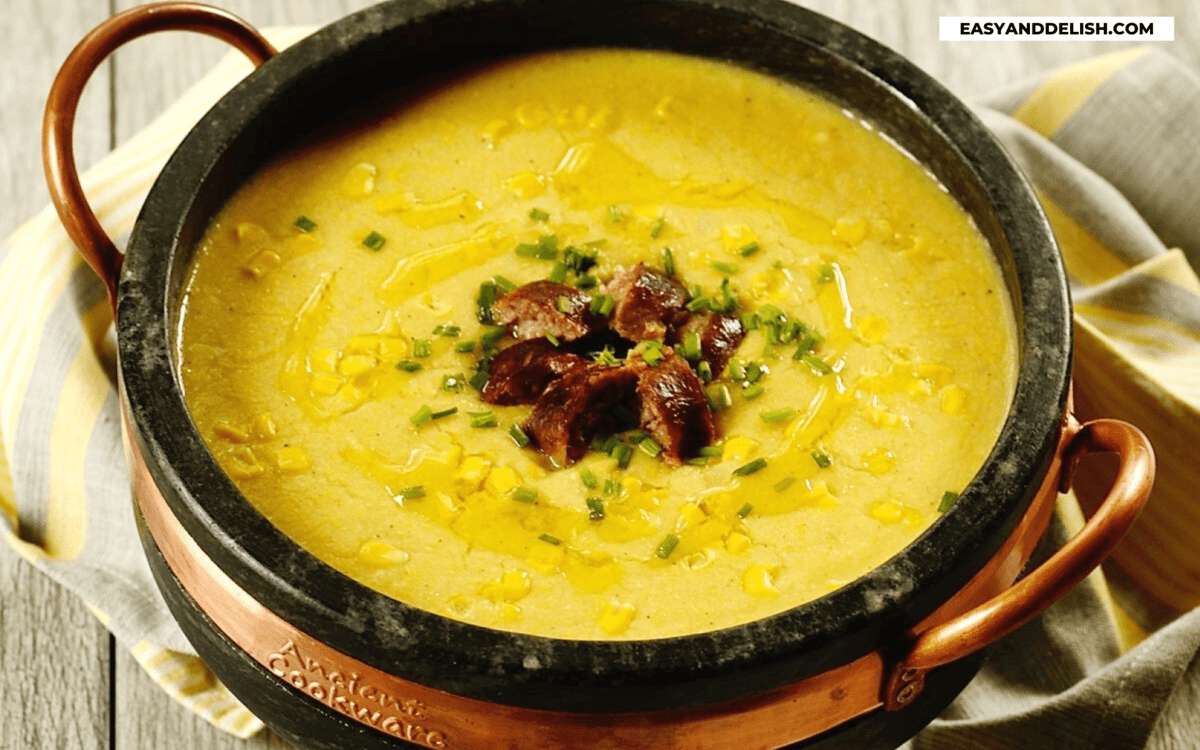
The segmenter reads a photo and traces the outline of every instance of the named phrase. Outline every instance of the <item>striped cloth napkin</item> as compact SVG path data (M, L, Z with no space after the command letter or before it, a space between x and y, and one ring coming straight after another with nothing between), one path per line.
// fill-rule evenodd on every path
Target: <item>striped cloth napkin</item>
M1161 505L1123 546L1108 578L1096 574L1038 620L996 646L980 675L942 717L911 742L913 748L1125 748L1194 746L1200 739L1194 704L1200 680L1200 559L1181 538L1200 538L1200 512L1183 495L1200 477L1185 451L1200 441L1200 285L1192 268L1200 268L1200 229L1195 222L1200 194L1200 80L1165 54L1140 49L1072 66L1042 81L996 94L978 112L1008 146L1037 186L1063 244L1075 294L1077 393L1081 412L1122 417L1144 428L1155 442L1163 478L1150 504ZM0 346L0 520L12 549L84 600L165 691L209 722L237 736L250 736L262 726L208 671L183 637L158 593L137 541L114 384L115 350L103 287L74 251L49 206L0 244ZM144 197L167 157L197 119L251 68L233 52L159 119L84 175L83 183L102 222L122 248ZM1065 497L1045 548L1049 550L1079 523L1078 505ZM279 49L307 35L310 27L267 31Z

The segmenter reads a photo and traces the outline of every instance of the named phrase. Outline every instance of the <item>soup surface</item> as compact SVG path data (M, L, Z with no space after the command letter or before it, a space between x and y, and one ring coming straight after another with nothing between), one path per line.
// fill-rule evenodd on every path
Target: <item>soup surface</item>
M261 171L220 211L202 240L186 290L177 354L186 399L200 433L245 496L283 531L332 567L392 597L446 616L501 629L568 638L652 638L723 628L773 614L837 589L893 556L936 519L978 470L1000 430L1014 384L1015 330L999 268L971 220L929 175L864 123L803 89L725 64L647 51L570 51L514 60L464 76L321 138ZM638 309L637 290L657 290L649 311Z

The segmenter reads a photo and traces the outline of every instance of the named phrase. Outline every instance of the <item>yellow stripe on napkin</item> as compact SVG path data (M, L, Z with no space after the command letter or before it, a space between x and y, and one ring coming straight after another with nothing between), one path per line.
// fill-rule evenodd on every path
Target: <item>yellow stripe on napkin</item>
M1138 47L1074 64L1059 70L1040 85L1013 111L1012 116L1046 137L1051 137L1109 79L1132 62L1149 51L1149 47Z

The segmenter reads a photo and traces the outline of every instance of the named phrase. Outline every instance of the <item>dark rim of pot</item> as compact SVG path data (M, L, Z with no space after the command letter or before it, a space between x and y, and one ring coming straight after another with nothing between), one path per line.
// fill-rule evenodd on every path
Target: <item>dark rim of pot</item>
M546 709L611 712L705 704L765 692L893 645L904 631L958 591L1008 537L1045 475L1059 437L1069 381L1071 337L1067 284L1052 234L1031 190L997 142L960 101L902 57L847 27L779 0L432 0L385 3L334 23L269 61L215 105L180 145L149 194L130 240L119 288L118 333L122 380L139 446L171 510L205 553L250 595L298 628L366 664L428 686L479 699ZM1006 423L989 459L952 508L907 548L860 579L815 601L752 623L695 635L643 641L573 641L496 631L432 615L375 592L326 566L285 536L252 507L220 470L187 414L174 362L180 291L194 244L233 189L314 123L377 93L382 80L405 81L494 59L554 48L599 46L663 49L732 61L814 89L864 117L933 172L968 211L994 248L1009 287L1019 334L1018 382Z

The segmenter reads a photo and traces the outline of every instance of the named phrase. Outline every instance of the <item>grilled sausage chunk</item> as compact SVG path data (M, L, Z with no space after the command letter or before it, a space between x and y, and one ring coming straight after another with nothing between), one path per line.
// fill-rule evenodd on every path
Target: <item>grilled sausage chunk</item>
M502 405L534 404L550 383L576 367L585 366L588 361L581 356L560 350L544 338L516 342L491 358L488 380L480 392L480 398L487 403Z
M618 272L608 284L607 291L613 298L614 306L609 326L626 339L636 342L648 339L663 341L671 328L686 319L687 292L683 285L674 279L649 268L642 262L635 267Z
M563 376L551 382L536 403L523 428L538 448L559 466L567 466L581 458L587 451L591 438L597 434L611 434L619 429L613 406L619 405L629 408L637 399L638 368L630 365L609 366L596 364L590 364L571 369Z
M682 343L689 333L697 333L700 340L702 360L709 364L714 377L719 376L747 334L739 318L733 315L706 312L694 315L683 325L672 332L671 343Z
M547 280L538 280L517 288L498 299L493 306L493 317L498 324L511 326L514 337L518 339L533 339L551 335L562 341L572 341L585 335L603 322L589 311L591 299L590 294L571 286Z
M665 358L656 366L651 367L640 361L635 365L639 372L636 391L640 407L640 427L650 433L663 449L662 455L667 464L679 467L686 459L697 455L699 449L716 441L719 437L719 430L699 378L685 361L668 349L664 349Z

